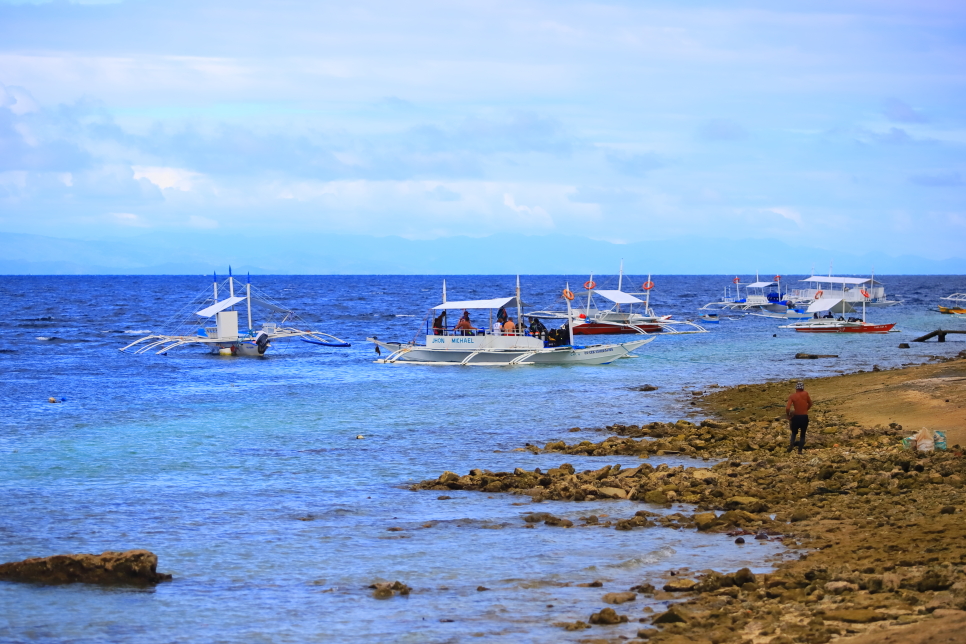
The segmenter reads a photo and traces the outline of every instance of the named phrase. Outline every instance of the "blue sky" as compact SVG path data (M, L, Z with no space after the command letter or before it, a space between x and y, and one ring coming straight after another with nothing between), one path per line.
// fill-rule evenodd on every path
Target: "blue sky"
M142 0L127 2L0 2L0 231L86 238L161 232L334 232L430 238L500 233L569 234L621 242L658 240L685 235L778 239L794 244L944 257L966 256L966 110L966 4L950 2L903 1L773 2L368 2L339 3Z

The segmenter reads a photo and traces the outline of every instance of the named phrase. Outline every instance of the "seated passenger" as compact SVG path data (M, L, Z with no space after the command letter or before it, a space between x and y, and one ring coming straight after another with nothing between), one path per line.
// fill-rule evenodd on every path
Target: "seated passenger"
M502 335L502 325L499 320L498 320L493 323L492 330L493 335L499 336Z
M510 335L516 335L516 327L514 323L512 318L508 317L502 327L503 333Z
M464 311L463 315L460 319L455 327L455 329L459 335L473 335L470 331L475 331L477 327L473 327L470 321L469 311Z

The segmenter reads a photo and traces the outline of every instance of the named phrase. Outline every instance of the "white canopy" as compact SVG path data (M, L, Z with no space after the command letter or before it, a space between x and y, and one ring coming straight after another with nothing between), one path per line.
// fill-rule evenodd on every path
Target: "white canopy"
M435 306L433 310L475 309L497 309L501 307L507 306L512 302L515 306L516 297L507 297L485 300L461 301L454 301L448 302Z
M744 285L747 288L764 288L770 286L777 285L777 282L763 282L759 281L759 282L752 283Z
M822 298L815 301L808 307L807 312L811 313L831 311L834 313L848 313L856 311L850 304L841 298Z
M234 296L218 302L200 311L196 312L196 315L207 318L212 316L219 312L231 307L245 300L246 298L242 296Z
M813 276L801 281L834 284L859 285L869 283L880 283L870 278L839 277L835 276Z
M643 301L632 295L623 292L619 290L596 290L593 292L609 300L618 304L629 304L642 303Z

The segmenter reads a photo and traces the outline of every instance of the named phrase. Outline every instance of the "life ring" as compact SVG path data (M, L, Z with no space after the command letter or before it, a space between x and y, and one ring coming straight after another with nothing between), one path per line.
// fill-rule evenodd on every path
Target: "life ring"
M564 289L562 293L563 297L566 299L571 301L574 300L574 296L573 292L568 289Z
M652 281L648 280L642 285L642 289L645 291L651 290L654 287L654 283Z
M823 296L824 292L823 290L819 290L815 292L814 298L815 300L819 300Z
M596 288L596 284L593 280L589 280L583 284L584 288L588 290L591 290Z
M733 283L738 284L740 283L740 278L736 276L733 280Z
M863 297L868 298L870 298L871 297L869 293L864 289L860 289L860 293Z
M781 276L779 275L775 275L774 280L774 281L779 282L780 282Z

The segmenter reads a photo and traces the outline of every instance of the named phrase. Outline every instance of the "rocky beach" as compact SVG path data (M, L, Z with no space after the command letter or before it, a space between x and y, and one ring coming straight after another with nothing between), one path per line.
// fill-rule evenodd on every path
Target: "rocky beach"
M567 631L585 631L584 642L624 642L636 635L637 640L680 644L745 642L763 644L846 642L959 642L966 622L966 527L963 520L966 463L962 452L966 355L929 364L814 379L807 387L815 400L805 453L789 453L784 401L795 381L764 383L693 392L696 403L712 417L699 423L685 421L610 425L597 430L609 436L600 441L555 441L518 448L536 453L560 453L560 467L506 472L475 469L463 475L451 471L412 486L412 490L471 490L529 496L535 509L523 519L529 528L539 524L562 529L633 529L653 526L718 533L738 546L756 540L779 540L799 557L779 563L771 573L754 575L750 570L668 571L663 587L647 583L617 592L601 592L601 610L582 620L556 624ZM577 523L539 510L545 500L579 502L622 498L642 504L622 517L583 516ZM948 431L948 449L924 454L904 448L901 440L923 426ZM580 472L565 462L566 455L648 458L637 467L610 466ZM667 611L647 613L633 608L638 593L666 602ZM707 467L668 466L660 461L666 455L686 455L709 462ZM693 511L668 513L673 503L693 507Z

